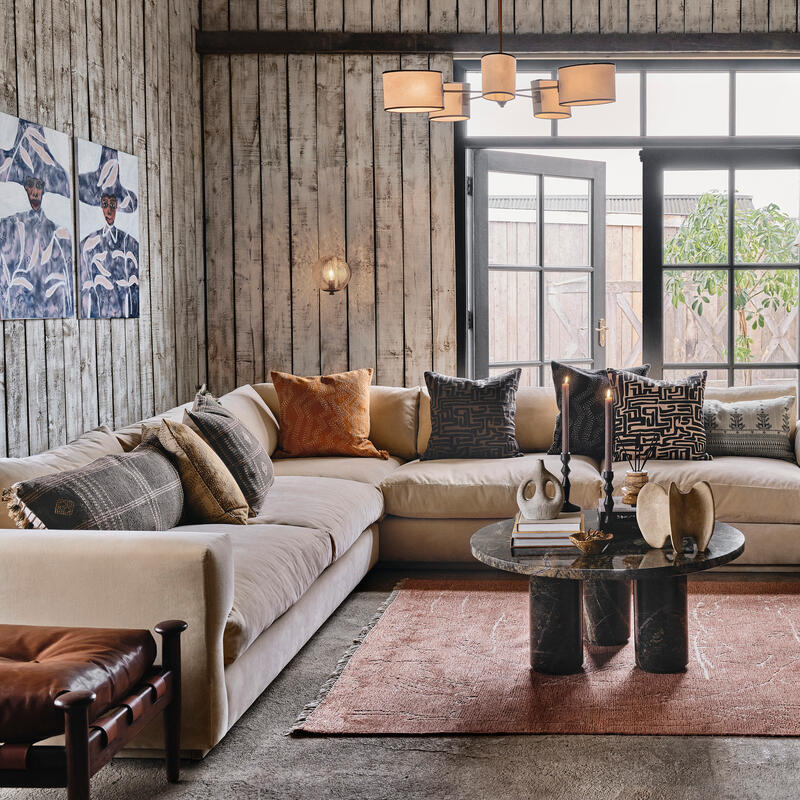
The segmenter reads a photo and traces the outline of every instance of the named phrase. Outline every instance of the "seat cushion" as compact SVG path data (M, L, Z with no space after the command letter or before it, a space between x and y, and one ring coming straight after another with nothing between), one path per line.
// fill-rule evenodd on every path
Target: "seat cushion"
M711 486L715 501L717 519L727 522L780 523L800 523L800 466L783 460L736 456L719 456L710 461L676 461L650 460L646 466L650 481L665 484L674 481L684 492L700 481L708 481ZM628 464L616 463L614 469L616 486L621 486Z
M392 456L386 460L374 458L338 457L320 457L275 459L274 464L276 476L303 476L336 478L378 485L404 462L399 458Z
M89 710L89 719L93 720L111 705L121 700L140 682L156 658L156 646L150 631L94 628L71 628L0 624L0 742L33 742L64 732L64 712L54 706L55 698L68 691L89 690L96 694L96 699Z
M274 485L261 512L250 524L290 525L317 529L326 533L331 539L334 560L344 554L366 528L380 519L383 513L383 497L378 488L367 483L330 478L321 478L294 476L276 477Z
M534 462L538 459L543 459L548 470L560 476L561 463L559 457L539 453L504 459L447 459L431 461L412 461L400 467L381 483L387 513L397 516L416 518L505 518L513 516L517 512L516 494L519 484L531 476ZM582 507L594 507L601 494L601 480L596 462L584 456L573 456L571 462L571 500Z

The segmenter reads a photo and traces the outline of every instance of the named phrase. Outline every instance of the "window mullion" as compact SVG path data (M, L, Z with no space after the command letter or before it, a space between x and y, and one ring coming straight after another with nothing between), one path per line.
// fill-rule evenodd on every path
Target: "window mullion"
M728 386L734 386L735 342L735 320L734 316L735 300L735 273L734 269L735 221L735 208L736 204L735 187L735 169L732 165L728 171L728 298Z

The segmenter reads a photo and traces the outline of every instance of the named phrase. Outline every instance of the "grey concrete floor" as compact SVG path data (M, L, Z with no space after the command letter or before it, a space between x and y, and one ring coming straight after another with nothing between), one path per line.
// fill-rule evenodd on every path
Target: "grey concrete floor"
M615 736L489 736L290 738L284 735L299 711L317 692L343 652L401 576L398 572L374 570L203 762L184 763L181 784L167 785L160 761L118 759L100 772L93 781L93 797L114 800L140 800L144 798L249 798L379 800L391 798L467 799L618 800L800 798L800 740L787 738ZM0 790L1 800L48 800L65 797L65 790Z

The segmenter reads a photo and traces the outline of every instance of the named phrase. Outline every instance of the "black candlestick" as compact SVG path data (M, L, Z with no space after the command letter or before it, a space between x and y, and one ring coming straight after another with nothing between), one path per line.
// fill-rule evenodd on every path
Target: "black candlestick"
M613 478L614 474L612 470L607 470L603 471L605 500L604 505L603 525L606 526L610 524L612 520L614 507L613 492Z
M570 469L569 464L571 456L569 452L565 453L561 453L562 468L564 499L563 512L575 512L580 511L580 507L570 502L570 492L571 488L570 479Z

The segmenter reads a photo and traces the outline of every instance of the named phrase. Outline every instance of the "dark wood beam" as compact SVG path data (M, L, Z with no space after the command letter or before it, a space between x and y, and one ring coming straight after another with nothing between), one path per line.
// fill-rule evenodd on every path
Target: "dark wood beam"
M476 55L497 50L497 35L474 33L425 33L265 31L197 31L196 50L202 55L314 53L375 54L451 53L459 55ZM666 56L768 54L774 56L800 54L800 34L794 33L752 33L577 34L504 34L504 50L518 55L556 57L572 54L590 54L662 55Z

